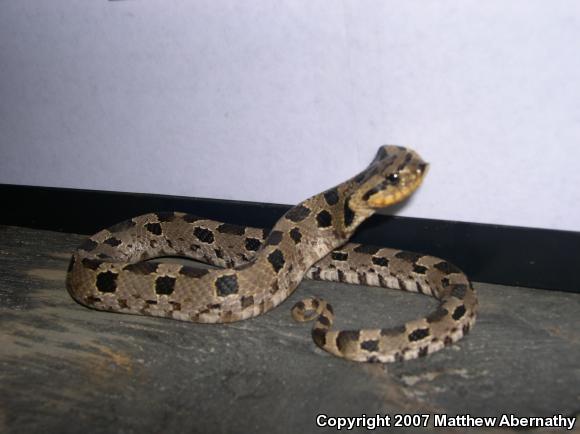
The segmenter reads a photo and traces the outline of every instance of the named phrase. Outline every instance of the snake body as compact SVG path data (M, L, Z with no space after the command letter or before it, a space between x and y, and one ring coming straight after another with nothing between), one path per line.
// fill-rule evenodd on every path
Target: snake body
M135 217L103 230L87 239L72 256L67 278L68 291L76 301L91 308L122 313L148 315L202 323L225 323L251 318L266 312L280 304L296 289L303 277L413 291L433 296L441 301L439 307L428 316L394 328L350 330L332 330L334 314L331 306L323 299L311 298L300 301L292 309L292 315L298 321L315 320L312 333L315 343L324 350L353 361L389 362L425 356L458 340L466 334L475 322L477 298L469 279L455 266L441 259L411 252L347 243L356 228L377 209L402 201L420 185L428 166L414 151L399 146L383 146L369 166L356 176L291 208L268 233L261 229L232 225L177 212L158 212ZM162 256L180 256L208 263L222 268L210 270L172 263L156 263L145 260Z

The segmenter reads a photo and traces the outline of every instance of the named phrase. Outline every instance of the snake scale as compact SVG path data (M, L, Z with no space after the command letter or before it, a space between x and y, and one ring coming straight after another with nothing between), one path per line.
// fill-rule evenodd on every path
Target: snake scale
M157 212L135 217L98 232L83 243L73 254L68 271L67 286L72 297L81 304L99 310L164 317L201 323L227 323L257 316L279 305L294 291L303 278L353 283L418 292L433 296L440 301L439 307L427 317L408 322L398 327L354 330L332 330L334 314L330 304L320 298L308 298L297 303L292 309L293 318L300 321L315 320L311 336L319 347L333 354L353 361L370 362L390 362L421 357L447 346L463 337L474 324L477 306L476 293L465 274L447 261L422 254L357 244L346 244L356 228L378 209L394 204L408 197L422 182L428 166L415 152L403 147L389 145L380 148L371 164L356 176L291 208L270 231L209 220L178 212ZM164 256L181 256L222 267L211 270L172 263L157 263L146 260Z

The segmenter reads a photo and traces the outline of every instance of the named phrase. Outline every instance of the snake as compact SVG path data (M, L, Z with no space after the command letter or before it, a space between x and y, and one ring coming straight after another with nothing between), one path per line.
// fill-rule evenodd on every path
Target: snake
M422 182L429 166L414 150L394 145L381 146L369 166L355 176L290 208L276 223L270 231L211 220L178 211L152 212L120 222L89 237L74 251L68 268L66 286L73 299L84 306L102 311L170 318L197 323L228 323L251 318L268 312L288 298L304 278L397 289L429 295L440 301L436 310L426 316L395 327L336 330L332 328L335 316L332 306L322 298L310 297L296 303L290 311L296 321L314 321L311 333L316 345L329 353L352 361L386 363L423 357L454 343L468 333L475 323L478 300L471 281L458 267L447 261L433 256L401 250L348 242L358 226L378 210L406 200ZM178 256L206 263L218 268L203 268L172 262L156 262L149 259Z

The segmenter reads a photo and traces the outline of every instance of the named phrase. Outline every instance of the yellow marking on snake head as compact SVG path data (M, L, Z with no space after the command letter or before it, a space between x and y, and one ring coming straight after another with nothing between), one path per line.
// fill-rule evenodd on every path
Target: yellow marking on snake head
M373 209L386 207L400 202L408 197L416 190L423 180L428 169L428 164L421 159L418 154L411 150L396 146L385 146L380 148L373 162L362 175L362 179L359 186L356 203L361 206Z

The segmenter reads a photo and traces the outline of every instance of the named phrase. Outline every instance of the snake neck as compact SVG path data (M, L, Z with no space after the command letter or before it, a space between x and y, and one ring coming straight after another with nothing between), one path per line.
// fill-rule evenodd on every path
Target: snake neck
M351 185L345 183L310 198L291 208L275 225L252 261L236 268L239 281L250 282L260 281L265 287L254 292L254 300L267 300L265 311L273 308L285 299L296 289L306 272L317 262L335 249L346 243L358 225L373 213L362 210L353 210L349 203ZM229 273L225 271L218 274Z
M358 184L355 178L345 182L312 197L291 208L276 224L265 241L264 246L266 256L278 250L292 253L293 259L297 260L305 271L312 265L335 249L346 243L351 237L358 226L376 211L362 205L356 194Z

